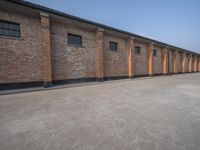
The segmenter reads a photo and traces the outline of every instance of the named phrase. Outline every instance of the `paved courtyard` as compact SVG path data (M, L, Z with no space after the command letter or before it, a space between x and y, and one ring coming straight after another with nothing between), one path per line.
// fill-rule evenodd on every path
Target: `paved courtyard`
M0 96L0 150L196 150L200 149L200 72L193 74L189 74L157 77L153 78L143 78L131 80L124 80L100 83L87 86L83 86L51 90L34 92L6 95Z

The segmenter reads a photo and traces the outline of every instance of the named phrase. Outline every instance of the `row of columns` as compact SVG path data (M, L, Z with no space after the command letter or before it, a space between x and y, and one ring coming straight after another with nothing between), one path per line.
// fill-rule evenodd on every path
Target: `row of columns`
M103 63L104 65L103 54L104 49L103 40L103 32L105 32L101 29L98 29L96 33L96 76L99 80L103 80L104 76L104 68ZM128 66L127 70L128 70L127 74L129 78L133 78L135 74L135 70L134 65L135 61L134 60L134 48L135 42L134 37L131 37L127 39L127 50L128 54L127 61ZM147 45L147 73L151 76L155 75L154 74L153 69L154 71L153 55L154 43L152 42ZM164 47L162 50L162 73L164 74L168 74L169 72L169 49L168 47ZM200 71L200 58L196 56L194 56L194 59L192 54L190 54L189 61L189 65L188 72L195 72ZM172 59L173 73L178 73L178 56L179 52L178 50L174 50L172 54L173 54ZM187 57L185 52L182 52L182 55L180 55L181 63L181 72L184 73L186 72L186 57Z
M48 87L52 85L52 80L51 59L51 54L50 33L50 22L49 15L45 13L40 13L41 21L41 25L42 47L43 61L42 66L42 77L44 85L44 87ZM104 44L103 40L104 30L99 28L96 32L96 76L97 80L102 81L104 78ZM128 51L127 62L128 66L127 71L128 69L127 75L129 78L133 78L135 74L134 62L134 49L135 45L133 36L126 40L128 41L127 42L127 53ZM151 76L154 74L153 69L154 65L153 64L153 56L154 42L153 44L152 42L148 44L147 49L147 73ZM168 47L164 47L162 51L162 58L163 74L168 74L169 72L168 66L169 64L169 51ZM195 56L194 59L194 65L193 62L193 57L192 54L189 60L189 72L195 71L200 71L200 57ZM177 59L178 51L176 50L173 54L173 72L177 74L177 66L178 68ZM186 53L183 53L182 62L181 64L182 68L182 72L185 72L185 67Z

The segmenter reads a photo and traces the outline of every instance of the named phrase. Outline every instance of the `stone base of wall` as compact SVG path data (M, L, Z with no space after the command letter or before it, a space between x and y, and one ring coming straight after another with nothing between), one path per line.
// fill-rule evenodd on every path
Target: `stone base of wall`
M59 80L55 80L53 81L53 85L59 85L66 84L77 83L86 82L90 82L99 81L95 78L78 78L76 79L71 79Z
M144 74L142 75L135 75L134 78L136 78L147 77L150 75L148 74Z
M27 88L42 87L43 85L43 81L39 81L37 82L27 82L13 83L0 83L0 90L4 90L19 89Z
M130 77L126 76L113 76L111 77L104 77L105 82L106 81L110 80L114 80L127 79Z
M113 80L128 79L140 78L145 77L149 77L149 76L153 77L165 75L165 76L170 75L174 75L190 73L199 73L197 72L184 72L186 73L179 72L181 73L176 73L160 74L148 75L150 74L139 75L135 75L131 77L125 76L116 76L100 78L83 78L71 79L59 80L55 80L52 82L45 82L41 81L35 82L30 82L12 83L0 83L0 90L4 90L19 89L27 88L42 87L47 88L52 86L55 85L71 84L75 83L92 82L98 81L100 82Z
M44 89L45 88L47 88L52 86L52 82L43 82Z

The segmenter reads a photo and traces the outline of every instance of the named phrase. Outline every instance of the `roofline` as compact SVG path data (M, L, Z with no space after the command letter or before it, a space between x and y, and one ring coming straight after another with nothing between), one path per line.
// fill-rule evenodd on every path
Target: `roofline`
M54 14L60 16L62 16L68 18L85 23L86 23L97 26L101 28L105 28L106 29L115 31L121 33L129 35L134 37L143 39L156 43L167 46L167 47L171 47L175 49L181 50L188 53L193 53L199 55L200 55L199 53L193 52L192 51L177 47L166 43L162 42L149 38L139 35L126 31L109 26L99 23L85 19L75 16L53 9L43 6L22 0L4 0L4 1L22 5L28 7L42 11L43 11Z

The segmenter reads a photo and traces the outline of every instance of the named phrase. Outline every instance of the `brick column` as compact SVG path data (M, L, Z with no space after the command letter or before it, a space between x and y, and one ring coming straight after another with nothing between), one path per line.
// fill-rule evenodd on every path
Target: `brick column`
M130 37L127 41L127 45L128 57L128 76L129 78L133 78L134 76L134 37Z
M199 72L199 57L197 55L197 72Z
M52 79L51 62L51 54L50 37L50 24L49 15L44 13L40 13L41 19L41 24L42 34L41 32L42 38L42 45L43 59L43 63L42 67L43 65L42 71L43 83L44 87L48 87L52 86Z
M192 67L193 65L192 60L193 62L192 58L192 54L190 54L189 57L189 72L192 72Z
M177 73L182 73L182 53L180 52L178 52L179 57L180 61L179 60L178 66L178 68L180 64L180 71Z
M189 61L190 59L189 54L186 53L187 63L187 73L189 73Z
M147 50L147 73L151 76L153 76L153 52L154 44L152 41L149 45L148 43Z
M200 57L198 55L197 60L198 60L197 65L197 69L198 67L197 71L200 72Z
M169 54L168 49L167 47L164 47L162 51L162 62L163 70L163 74L168 74L169 70L167 69L169 68L168 63L169 62L168 57Z
M200 72L200 57L198 57L198 72Z
M103 81L104 79L104 57L103 59L104 55L104 51L103 53L104 49L103 34L104 30L99 28L96 32L96 77L98 81Z
M194 59L194 67L193 71L196 72L197 72L197 56L195 54Z
M178 50L175 50L173 53L173 72L175 75L178 71L178 70L177 66L178 68L177 64L179 64L177 62Z
M184 51L182 54L181 64L182 66L182 73L185 73L186 72L185 67L186 69L186 53Z

